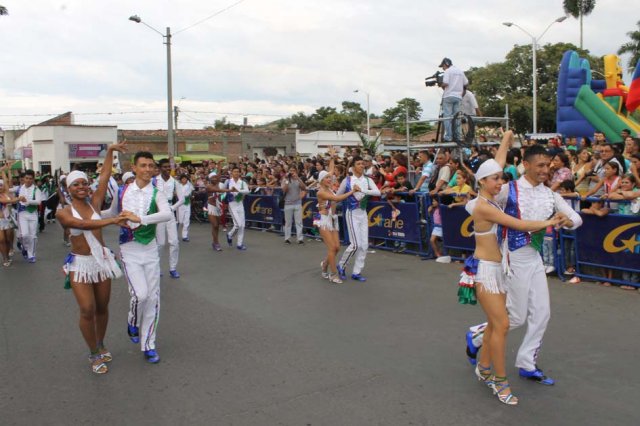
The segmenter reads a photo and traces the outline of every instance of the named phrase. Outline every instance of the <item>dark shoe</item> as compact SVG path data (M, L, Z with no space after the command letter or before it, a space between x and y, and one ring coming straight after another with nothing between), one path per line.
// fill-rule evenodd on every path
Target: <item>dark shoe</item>
M131 342L137 344L140 342L139 334L139 330L138 327L128 325L127 333L130 338Z
M367 281L365 280L367 279L360 274L352 274L351 277L352 279L358 281L363 282Z
M541 384L550 386L555 384L555 381L549 377L545 376L542 371L536 367L536 370L530 371L520 368L519 373L520 377L526 378L526 379L534 381Z
M190 240L188 237L186 238L182 238L182 241L185 242L189 242Z
M152 350L144 351L144 355L147 361L154 364L160 362L160 357L158 353L153 349Z
M234 244L233 243L232 237L230 237L227 233L226 236L227 242L230 247Z
M300 245L304 245L304 241L303 240L299 240L298 243Z
M346 273L344 268L339 265L337 267L337 271L340 278L341 279L343 280L346 279Z
M237 249L242 251L246 251L247 249L248 248L244 245L239 245L241 246L237 246Z
M180 278L180 274L176 271L178 270L170 270L169 273L171 277L171 278L176 279Z
M476 347L473 343L473 332L469 331L466 334L466 352L468 360L471 364L475 366L477 362L476 357L477 359L477 354L480 348L481 347Z
M285 239L284 242L286 244L290 245L291 243L289 239Z

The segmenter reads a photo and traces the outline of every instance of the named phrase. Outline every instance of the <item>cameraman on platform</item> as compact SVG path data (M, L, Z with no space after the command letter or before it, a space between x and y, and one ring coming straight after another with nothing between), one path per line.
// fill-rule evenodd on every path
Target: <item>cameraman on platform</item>
M452 64L451 59L445 57L439 66L444 70L441 86L444 90L442 103L443 115L445 117L444 126L445 131L444 138L445 143L453 140L452 135L452 122L451 118L460 110L464 90L468 84L468 80L463 72ZM461 132L459 128L455 128L455 140L461 140Z

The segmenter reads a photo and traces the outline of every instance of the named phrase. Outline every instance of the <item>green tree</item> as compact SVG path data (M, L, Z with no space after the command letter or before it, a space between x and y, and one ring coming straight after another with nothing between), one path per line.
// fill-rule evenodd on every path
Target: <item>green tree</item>
M406 134L406 119L407 111L408 109L409 120L412 121L420 120L423 110L419 102L412 98L405 98L397 102L396 106L384 110L382 116L384 126L391 126L396 133L402 134ZM427 123L416 123L414 124L410 124L409 130L410 136L416 136L427 132L433 128Z
M223 117L222 119L215 120L214 123L214 128L217 130L238 130L242 127L238 125L227 121L227 117Z
M569 14L575 18L580 20L580 49L584 48L583 47L583 17L589 15L594 9L596 4L596 0L563 0L563 6L565 13Z
M631 56L628 62L628 67L633 68L637 65L640 60L640 21L636 22L639 30L627 32L627 36L632 40L622 45L618 50L618 55L621 55L629 53Z
M476 95L481 109L486 116L504 116L505 105L509 104L509 113L512 127L519 132L529 131L532 127L532 93L533 89L532 74L532 45L516 45L506 56L503 62L489 64L485 66L471 68L465 72L471 83L470 87ZM543 45L537 52L538 84L537 96L538 126L539 131L556 131L556 98L558 69L564 52L568 50L576 50L580 56L588 59L593 70L600 73L604 72L602 59L590 55L587 50L578 49L575 45L568 43L557 43Z
M342 101L342 107L341 114L348 116L351 120L354 127L361 129L366 125L366 111L362 107L360 103L348 101Z

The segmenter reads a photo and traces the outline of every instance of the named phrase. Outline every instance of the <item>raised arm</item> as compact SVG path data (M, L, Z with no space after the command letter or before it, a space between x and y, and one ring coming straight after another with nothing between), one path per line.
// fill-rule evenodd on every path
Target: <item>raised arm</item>
M514 139L514 135L512 130L507 130L503 135L499 148L496 154L495 159L499 164L500 166L504 168L506 163L507 153L512 145Z
M110 180L113 163L113 152L119 152L126 153L126 140L115 144L109 144L103 165L100 174L97 188L92 197L92 205L97 210L101 209Z

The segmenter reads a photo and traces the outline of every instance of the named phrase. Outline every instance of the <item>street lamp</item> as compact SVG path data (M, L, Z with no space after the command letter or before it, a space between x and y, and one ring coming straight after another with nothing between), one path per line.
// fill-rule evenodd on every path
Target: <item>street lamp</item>
M532 60L533 64L532 68L533 88L533 133L537 133L537 46L539 41L554 23L561 23L568 18L565 16L561 16L550 23L542 33L541 35L536 38L530 33L523 28L516 24L511 22L503 22L503 25L509 27L513 26L519 29L532 38Z
M362 92L366 94L367 104L367 141L370 141L370 104L369 99L370 101L370 96L368 92ZM359 93L360 91L361 90L358 89L354 90L354 93Z
M168 122L167 120L168 128L168 153L170 157L176 157L176 152L174 138L173 115L172 84L171 50L171 36L170 27L166 27L166 35L146 23L137 15L133 15L129 17L129 20L137 23L141 23L162 36L166 40L162 43L167 46L167 106Z

